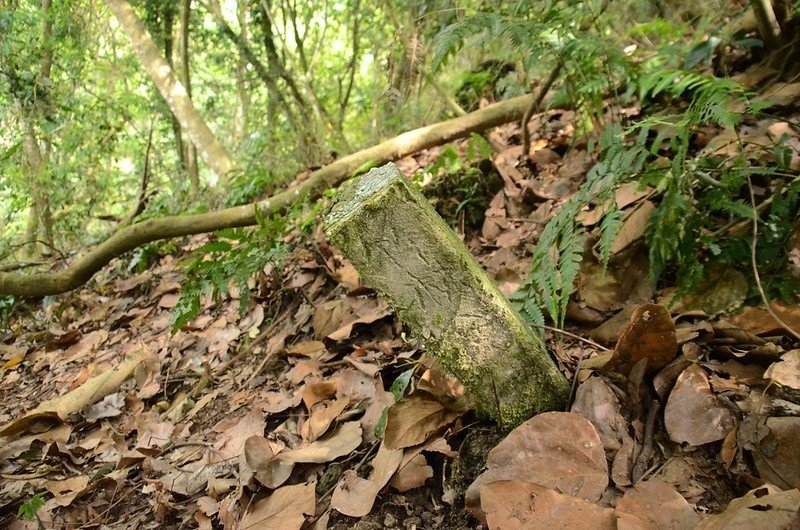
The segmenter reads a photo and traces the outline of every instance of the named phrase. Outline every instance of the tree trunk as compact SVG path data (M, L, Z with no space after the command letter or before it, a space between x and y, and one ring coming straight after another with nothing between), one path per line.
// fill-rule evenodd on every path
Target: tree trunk
M222 183L226 183L230 177L230 172L237 168L237 164L231 157L223 145L219 142L195 108L184 85L178 81L174 73L160 53L151 36L129 4L126 0L105 0L131 41L135 52L164 99L208 165L220 178Z
M214 231L226 228L249 226L256 224L259 218L284 210L298 200L318 198L326 189L336 186L351 176L353 172L367 164L379 165L436 145L440 145L501 124L520 119L533 100L532 96L526 95L491 105L468 115L407 132L377 145L342 158L314 172L295 186L257 203L201 214L154 218L120 229L105 241L76 259L65 269L52 273L25 274L19 273L0 273L0 295L6 294L31 297L62 293L76 288L86 282L114 258L143 244L156 240Z
M780 42L781 29L772 6L771 0L750 0L756 19L758 26L759 33L768 50L774 50L779 46Z
M180 43L181 67L181 81L184 85L188 96L191 100L191 90L189 40L190 33L189 26L189 21L191 6L191 0L182 0L180 15L181 24ZM192 142L185 143L185 150L186 170L189 177L190 187L190 198L193 202L199 196L200 188L199 172L197 162L197 150Z

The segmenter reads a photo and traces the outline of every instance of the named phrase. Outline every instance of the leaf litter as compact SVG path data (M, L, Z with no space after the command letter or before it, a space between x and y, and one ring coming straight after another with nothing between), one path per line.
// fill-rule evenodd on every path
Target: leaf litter
M548 343L573 383L574 397L569 411L540 414L505 434L463 408L463 389L407 336L391 309L359 280L356 270L329 245L319 229L309 237L294 231L286 240L294 249L283 270L267 270L255 284L244 313L236 289L217 299L203 298L199 315L173 335L169 325L182 279L175 257L166 256L146 273L125 276L109 269L83 290L56 298L12 323L13 334L1 336L3 406L0 410L0 521L9 528L35 528L15 515L19 507L40 492L46 500L36 515L45 527L181 528L476 528L479 523L491 528L784 528L800 524L800 399L800 349L784 325L800 329L799 307L778 302L733 313L745 303L741 276L720 270L676 301L669 289L654 293L648 278L644 227L653 210L652 191L625 185L613 197L623 225L604 271L593 248L588 248L567 314L575 333L546 332ZM522 157L517 124L498 127L488 135L497 153L478 163L487 186L470 211L446 199L453 176L433 175L427 194L507 295L518 289L528 272L533 242L596 160L574 134L574 111L550 110L538 116L530 157ZM447 148L439 147L400 160L397 165L410 176L425 172ZM591 232L610 204L596 204L581 214L580 221ZM756 138L773 139L781 123L763 123L750 133ZM189 237L183 251L202 247L210 236ZM725 136L709 139L708 149L726 149ZM787 85L772 97L774 103L794 89ZM464 155L467 143L458 141L453 148Z

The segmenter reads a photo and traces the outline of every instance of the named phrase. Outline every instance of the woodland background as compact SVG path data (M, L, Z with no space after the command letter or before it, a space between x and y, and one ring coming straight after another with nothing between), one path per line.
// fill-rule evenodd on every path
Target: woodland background
M746 523L765 528L797 523L800 437L800 309L800 121L798 117L800 4L787 0L689 2L666 0L453 1L275 0L0 0L0 320L2 455L0 520L19 527L245 527L270 521L274 528L381 527L503 528L525 514L543 522L554 513L545 506L521 502L513 511L499 501L515 491L541 495L569 516L606 528L636 516L654 527L725 528L739 503L768 503L742 517L778 517ZM422 191L551 348L563 373L573 381L571 412L537 417L510 435L459 407L463 389L433 364L387 306L325 239L318 223L341 182L392 160ZM573 462L557 460L529 481L515 475L501 453L535 440L556 456L568 433L596 448L576 457L592 465L567 474ZM631 334L665 331L672 339L641 352ZM659 321L635 328L643 306L660 313ZM480 486L488 452L489 467L505 469L488 485ZM647 504L666 500L666 509L648 514ZM589 485L564 494L588 475Z

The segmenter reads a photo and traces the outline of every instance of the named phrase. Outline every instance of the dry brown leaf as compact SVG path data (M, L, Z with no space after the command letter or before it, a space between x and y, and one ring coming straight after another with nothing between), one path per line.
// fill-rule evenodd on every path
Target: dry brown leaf
M337 485L331 498L331 507L344 514L353 517L363 517L371 511L378 493L387 483L398 468L403 458L403 450L388 449L383 442L379 448L378 452L372 462L372 473L368 479L359 478L355 471L349 470L345 472Z
M287 530L300 529L308 515L313 515L315 510L315 482L282 487L277 489L267 498L257 501L241 520L241 529L246 530L274 529Z
M753 459L761 479L786 490L793 488L800 489L800 417L771 417L766 420L766 426L769 430L769 434L759 441L757 450L753 451Z
M315 338L321 339L326 337L335 340L342 340L349 337L354 325L371 323L392 313L382 299L344 297L346 298L333 300L318 305L314 315L314 322Z
M699 516L684 498L670 485L659 478L652 478L645 482L641 482L626 492L616 505L617 522L619 530L692 530L700 520Z
M347 422L342 425L329 437L323 440L318 440L307 446L292 450L284 451L280 453L256 471L261 483L270 488L276 488L285 482L289 477L296 463L327 463L356 449L362 442L361 428L359 422Z
M416 454L409 461L402 464L395 475L392 478L389 484L400 492L404 492L422 486L426 480L433 477L433 468L429 466L424 455L420 454Z
M696 526L694 530L740 530L763 529L789 529L789 524L796 517L800 503L800 491L794 489L787 491L781 491L769 484L749 491L744 497L732 500L724 512L707 518L702 521Z
M645 200L638 205L629 213L625 217L621 228L614 240L611 247L611 254L615 255L627 248L634 242L644 237L645 231L649 218L655 209L655 205L650 200Z
M314 405L318 403L334 397L336 394L338 383L336 379L329 379L331 380L310 383L304 386L302 393L302 399L305 406L310 411Z
M708 378L704 369L697 365L691 365L681 373L668 399L664 414L665 426L672 440L679 443L686 442L693 446L697 446L724 439L733 428L733 419L729 409L718 404L712 392Z
M627 421L621 412L621 407L619 401L610 386L601 377L591 377L580 385L577 390L571 411L580 414L590 421L597 430L605 451L612 454L620 449L624 440L629 437Z
M756 335L772 335L776 333L788 333L783 326L776 321L764 307L748 307L743 313L729 319L731 323L740 328ZM800 332L800 306L796 305L790 305L777 301L772 301L770 306L774 313L795 332Z
M329 402L317 404L301 428L300 433L305 441L312 442L327 432L332 423L339 417L350 404L350 397L341 397Z
M577 286L580 303L598 311L603 312L618 310L630 305L645 303L652 298L653 288L648 276L649 265L647 255L643 245L636 245L632 248L611 261L606 269L595 259L593 254L586 254L580 265L580 272Z
M319 359L327 351L323 342L319 341L304 341L291 346L287 349L287 353L294 355L298 355L311 358L312 359Z
M82 337L80 341L69 347L64 353L64 357L68 363L81 360L90 352L96 349L108 339L108 331L101 329L92 332Z
M585 500L562 494L539 485L528 482L511 480L502 480L483 485L480 489L480 497L481 509L490 530L515 530L526 529L559 530L573 528L590 528L598 530L615 530L614 509L599 506Z
M45 482L46 489L54 495L55 501L59 506L69 506L75 498L85 492L89 484L89 477L83 475L61 480L49 480Z
M612 371L627 375L636 364L643 359L647 360L647 369L653 371L661 369L674 359L677 352L677 343L675 335L675 326L666 307L656 304L645 304L636 308L631 316L628 326L622 332L611 359L603 368Z
M388 448L399 449L421 444L437 431L453 422L461 413L447 408L428 392L416 391L403 398L389 408L384 440Z
M773 382L796 390L800 390L800 349L796 349L785 353L781 356L781 360L769 366L764 374L764 378L772 380Z
M466 505L474 515L478 513L480 504L479 491L483 485L500 480L518 480L538 484L577 497L592 501L598 500L608 485L608 469L604 450L598 434L590 422L578 413L553 412L538 415L516 428L489 453L486 464L487 470L470 485L465 496Z
M244 416L232 421L233 424L227 427L218 437L213 446L213 450L209 452L209 462L212 463L220 462L237 457L242 453L246 440L252 436L263 436L266 423L264 415L260 410L254 409Z

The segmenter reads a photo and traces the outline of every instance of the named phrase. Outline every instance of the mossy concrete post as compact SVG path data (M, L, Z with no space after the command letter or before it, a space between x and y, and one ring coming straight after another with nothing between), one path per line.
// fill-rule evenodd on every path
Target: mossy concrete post
M353 264L367 284L374 288L392 304L400 318L439 360L464 384L470 405L480 413L508 427L515 426L538 412L562 409L569 392L569 385L556 366L539 337L530 329L456 235L415 187L407 181L392 163L370 171L345 187L325 218L325 231L329 239Z

